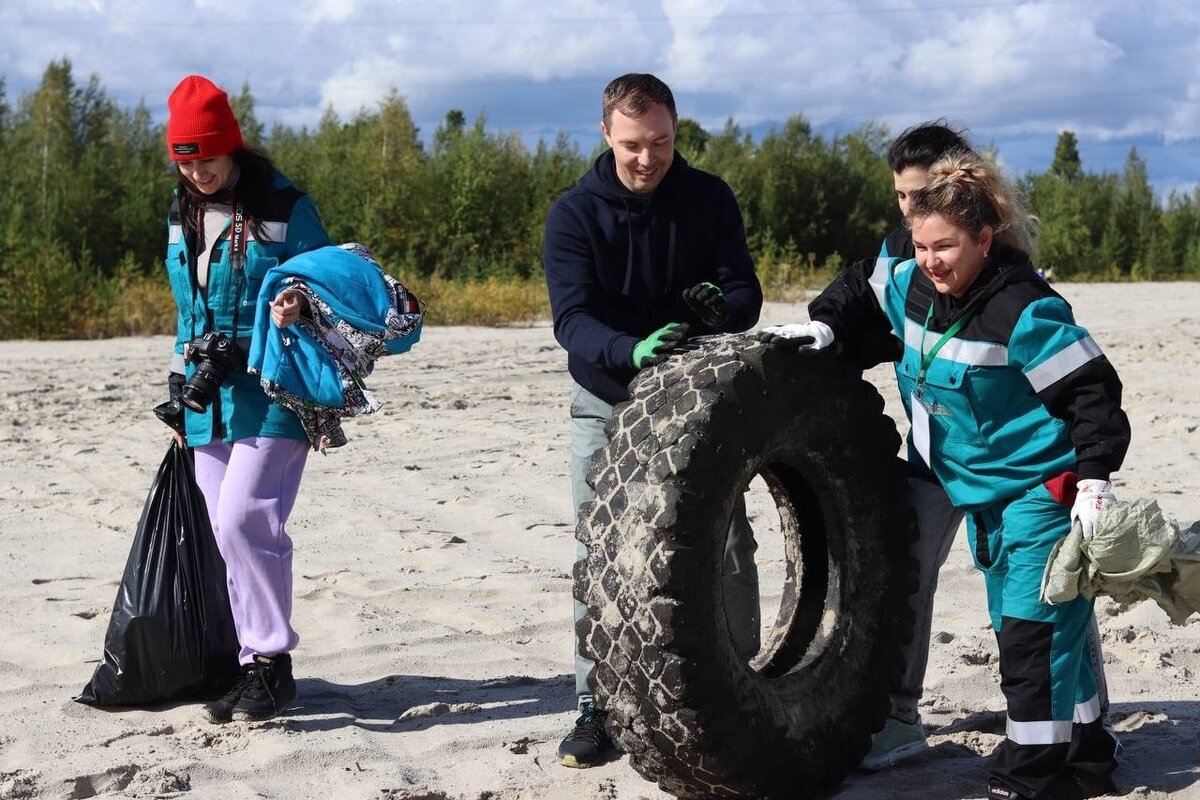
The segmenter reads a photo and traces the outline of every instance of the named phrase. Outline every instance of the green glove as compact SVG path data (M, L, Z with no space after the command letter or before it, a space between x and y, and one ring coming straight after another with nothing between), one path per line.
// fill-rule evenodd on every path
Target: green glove
M683 323L669 323L636 344L633 350L632 357L633 366L638 369L657 364L666 359L673 348L681 344L686 340L689 330L688 325Z

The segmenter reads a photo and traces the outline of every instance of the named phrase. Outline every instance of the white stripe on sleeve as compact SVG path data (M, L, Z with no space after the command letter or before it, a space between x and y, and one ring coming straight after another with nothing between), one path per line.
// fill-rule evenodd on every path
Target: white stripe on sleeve
M1035 392L1040 392L1071 373L1088 362L1102 355L1102 351L1092 338L1088 336L1073 343L1042 363L1026 372L1026 376Z
M881 309L885 308L884 301L885 289L889 274L889 266L893 258L878 257L875 262L875 266L869 280L869 283L876 297Z

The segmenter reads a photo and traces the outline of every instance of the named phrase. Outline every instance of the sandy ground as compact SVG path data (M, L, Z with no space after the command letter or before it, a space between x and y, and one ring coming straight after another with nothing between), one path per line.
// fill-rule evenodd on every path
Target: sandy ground
M262 724L214 726L201 721L193 704L112 713L72 702L97 664L115 592L152 475L167 446L166 432L148 411L162 397L169 341L165 338L46 343L0 341L0 797L388 798L481 800L667 798L621 759L591 770L568 770L556 764L555 747L573 721L569 569L574 552L567 475L569 377L549 327L430 329L413 352L380 363L369 384L387 405L376 415L348 422L349 446L311 458L290 528L295 541L295 625L302 637L294 656L299 686L298 705L285 717ZM1117 481L1120 496L1156 496L1169 515L1190 524L1200 513L1200 284L1060 286L1123 376L1136 440ZM987 756L1004 731L995 644L985 619L983 588L960 538L942 575L923 713L933 747L928 758L880 775L855 774L836 795L841 800L904 798L955 800L981 796ZM1125 747L1118 779L1125 796L1199 798L1200 623L1174 628L1153 604L1124 608L1102 599L1099 607L1115 721ZM765 309L763 324L803 318L803 308L776 304ZM779 560L764 542L764 592L770 601ZM899 408L887 369L871 372L895 413Z

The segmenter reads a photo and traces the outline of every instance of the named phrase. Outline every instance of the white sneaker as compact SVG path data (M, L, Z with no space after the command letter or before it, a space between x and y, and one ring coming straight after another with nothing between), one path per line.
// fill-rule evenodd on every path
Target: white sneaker
M889 716L883 729L874 735L872 748L859 765L860 770L878 771L892 766L902 761L921 755L929 749L923 726L919 719L911 724Z

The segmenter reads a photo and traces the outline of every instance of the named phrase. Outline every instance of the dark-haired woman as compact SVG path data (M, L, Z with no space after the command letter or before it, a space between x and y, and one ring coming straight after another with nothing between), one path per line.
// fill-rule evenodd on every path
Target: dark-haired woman
M1115 500L1109 478L1120 466L1130 441L1129 423L1121 407L1121 382L1096 342L1075 321L1069 304L1038 276L1031 265L1033 221L995 167L976 154L965 152L947 156L931 166L927 184L912 191L907 212L916 259L882 258L846 271L809 306L812 321L763 329L762 340L816 350L855 336L865 320L884 318L904 347L897 369L900 392L910 419L909 458L927 464L956 507L966 511L974 563L984 573L989 613L998 640L1002 690L1007 700L1007 738L995 752L986 796L999 800L1081 798L1113 792L1116 741L1102 726L1096 674L1087 653L1087 630L1094 609L1091 598L1055 605L1041 602L1040 582L1052 549L1078 522L1089 539L1101 508Z
M290 656L299 639L290 622L292 606L292 544L285 527L297 495L310 445L296 414L271 400L242 364L257 313L269 313L280 328L293 324L304 309L299 293L282 291L266 309L255 305L266 270L298 254L330 243L313 202L273 167L267 156L247 148L225 92L204 77L190 74L178 84L168 99L167 147L180 178L170 210L166 267L179 314L169 382L173 399L183 395L186 444L194 448L197 481L204 495L218 546L226 564L228 588L240 649L241 675L225 696L204 706L204 716L213 723L265 719L278 715L296 695ZM206 359L218 371L195 378L198 365L205 364L203 337L217 334L232 343L231 360L220 357Z

